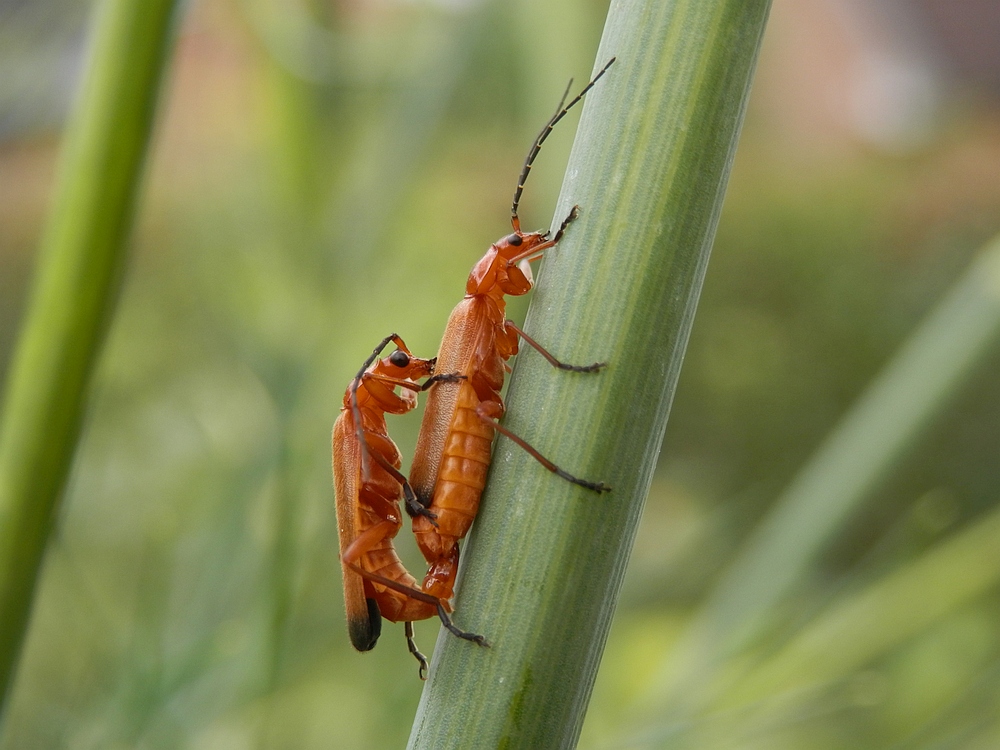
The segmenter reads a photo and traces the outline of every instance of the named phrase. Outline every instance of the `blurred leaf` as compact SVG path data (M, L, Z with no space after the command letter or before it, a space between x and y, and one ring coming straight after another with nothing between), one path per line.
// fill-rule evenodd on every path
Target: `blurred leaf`
M699 610L688 632L662 669L660 683L649 697L649 704L689 713L711 698L712 682L719 670L757 635L775 606L806 575L819 551L901 460L934 419L956 395L994 343L1000 326L1000 238L992 242L913 335L799 474L754 532Z
M6 698L28 619L34 588L50 529L73 455L85 405L88 382L118 292L142 169L168 51L175 0L137 4L129 0L106 0L97 7L89 70L67 137L59 179L58 194L42 248L36 283L8 382L0 436L0 695Z
M1000 583L1000 513L998 509L967 529L951 535L948 540L861 591L842 597L808 625L775 655L731 688L723 702L758 700L782 690L792 690L807 685L837 680L881 656Z

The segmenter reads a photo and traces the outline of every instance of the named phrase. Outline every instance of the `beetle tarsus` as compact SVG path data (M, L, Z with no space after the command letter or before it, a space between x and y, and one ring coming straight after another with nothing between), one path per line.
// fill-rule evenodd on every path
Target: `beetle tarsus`
M413 624L410 620L404 623L404 630L408 648L409 651L419 663L418 676L422 681L426 681L428 672L428 661L425 655L421 653L415 642Z
M473 642L483 647L489 648L490 644L484 636L464 631L457 627L453 622L442 604L438 604L438 614L443 626L456 637Z
M555 472L557 475L570 482L577 485L593 491L599 494L606 492L610 492L612 488L608 485L602 482L595 482L578 478L561 469L557 468Z

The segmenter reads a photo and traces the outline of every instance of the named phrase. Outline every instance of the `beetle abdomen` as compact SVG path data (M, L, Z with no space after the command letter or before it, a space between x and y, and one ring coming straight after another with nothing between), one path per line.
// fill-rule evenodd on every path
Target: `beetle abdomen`
M422 553L430 559L437 559L449 554L456 541L466 535L476 515L489 468L494 431L491 425L475 414L479 401L472 383L465 381L460 385L452 419L445 442L430 509L436 515L437 528L426 518L414 519L414 529Z

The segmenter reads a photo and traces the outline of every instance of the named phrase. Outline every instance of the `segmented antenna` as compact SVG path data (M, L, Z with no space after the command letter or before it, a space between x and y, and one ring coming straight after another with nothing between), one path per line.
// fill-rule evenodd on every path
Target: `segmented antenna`
M512 202L511 215L512 224L515 230L519 230L518 208L523 189L533 163L539 152L543 143L555 126L568 112L573 106L577 104L604 74L617 59L613 56L576 97L564 106L565 101L573 82L571 79L565 91L555 114L548 121L536 137L529 151L517 183Z
M371 366L390 342L394 342L401 349L405 347L397 334L393 333L383 339L364 363L351 383L350 388L350 401L352 414L355 424L355 430L361 453L362 465L362 475L365 481L369 481L371 477L369 451L367 443L364 437L364 431L360 409L357 402L357 390L361 383L366 370Z

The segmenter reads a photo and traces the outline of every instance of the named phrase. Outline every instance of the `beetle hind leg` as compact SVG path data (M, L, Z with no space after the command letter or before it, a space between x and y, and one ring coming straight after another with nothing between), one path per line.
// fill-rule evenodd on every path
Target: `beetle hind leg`
M473 642L484 647L490 647L490 644L484 636L462 630L455 625L446 611L443 605L439 602L437 605L437 612L443 626L456 637Z

